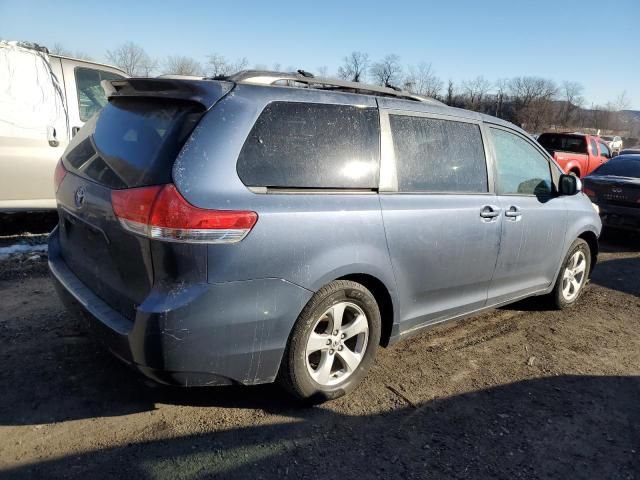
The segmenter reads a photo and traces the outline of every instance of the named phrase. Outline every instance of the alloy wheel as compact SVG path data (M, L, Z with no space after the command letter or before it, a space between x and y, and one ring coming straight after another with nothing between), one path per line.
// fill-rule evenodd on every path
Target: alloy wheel
M308 372L314 381L323 386L332 386L345 380L356 371L362 360L366 351L369 335L369 327L367 318L363 310L355 303L343 301L332 306L319 317L315 324L307 342L305 358Z
M587 261L584 252L579 250L572 255L564 270L562 280L562 295L566 301L573 301L578 295L586 277Z

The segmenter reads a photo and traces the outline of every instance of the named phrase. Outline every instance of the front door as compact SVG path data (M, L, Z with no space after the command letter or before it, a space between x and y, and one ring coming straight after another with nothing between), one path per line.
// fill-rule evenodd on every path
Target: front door
M490 126L489 130L493 145L496 173L496 187L503 218L501 244L493 280L489 292L489 303L493 304L545 289L553 282L562 258L567 218L565 199L555 194L551 172L552 166L546 156L526 138L513 130Z

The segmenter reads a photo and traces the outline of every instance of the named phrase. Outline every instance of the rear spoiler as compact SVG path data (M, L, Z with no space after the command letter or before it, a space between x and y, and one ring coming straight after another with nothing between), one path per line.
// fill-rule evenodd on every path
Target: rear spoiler
M108 99L127 97L148 97L191 101L203 105L207 110L233 89L234 83L225 81L158 78L132 78L120 80L102 80L101 85Z

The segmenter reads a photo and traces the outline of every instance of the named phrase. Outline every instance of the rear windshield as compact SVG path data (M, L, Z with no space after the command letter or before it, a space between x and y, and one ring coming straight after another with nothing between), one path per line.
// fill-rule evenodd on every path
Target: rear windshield
M102 110L94 123L87 124L88 128L81 131L87 137L66 154L65 166L75 172L107 187L116 189L166 183L171 182L171 172L174 161L186 139L202 116L203 107L192 102L149 98L114 98Z
M605 176L603 175L617 176L635 178L640 178L640 154L637 158L631 157L617 157L598 167L592 174L595 176Z
M554 134L544 133L538 138L538 142L547 150L554 150L584 154L586 154L587 150L586 138L584 136L561 134Z

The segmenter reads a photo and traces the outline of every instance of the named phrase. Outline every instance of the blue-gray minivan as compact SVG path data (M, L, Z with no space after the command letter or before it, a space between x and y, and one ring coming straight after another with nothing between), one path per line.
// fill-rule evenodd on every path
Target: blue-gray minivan
M55 174L59 223L49 240L49 265L59 293L67 305L85 315L100 341L115 355L159 383L190 386L279 382L297 397L314 402L335 398L356 388L373 362L376 350L437 323L466 316L528 297L542 295L557 308L568 307L579 299L597 258L600 218L575 177L564 175L540 145L513 124L390 88L316 78L305 72L293 73L247 71L224 78L195 80L174 78L138 79L102 82L110 102L74 136Z

